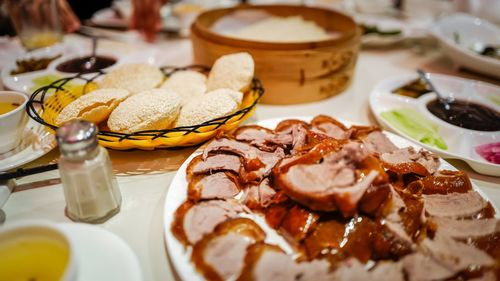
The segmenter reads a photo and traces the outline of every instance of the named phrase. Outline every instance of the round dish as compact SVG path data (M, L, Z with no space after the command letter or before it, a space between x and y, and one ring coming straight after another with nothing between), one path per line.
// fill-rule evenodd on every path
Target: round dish
M68 235L69 240L73 242L77 266L77 280L82 281L86 280L105 281L111 280L136 281L143 280L141 269L137 257L130 247L119 237L113 233L106 231L99 227L81 223L62 223L55 225Z
M181 280L200 281L205 279L196 270L191 261L190 253L174 236L171 231L171 227L176 209L186 200L187 191L186 170L187 166L193 158L202 152L195 152L185 161L176 174L170 186L165 200L164 209L164 237L168 254L175 270ZM273 230L271 230L265 221L261 216L251 213L250 217L256 221L266 233L267 237L266 241L279 246L287 252L291 252L289 245L284 239ZM280 121L286 119L300 119L308 122L313 117L287 117L285 118L278 118L263 120L257 123L257 125L273 129ZM417 150L421 147L403 138L388 132L384 132L395 145L399 147L414 146ZM441 169L456 170L454 167L445 161L441 160ZM488 199L474 184L474 189L480 193L483 198ZM337 120L348 126L354 123L342 120Z
M464 14L455 14L440 20L432 27L432 33L438 40L445 53L458 65L472 70L481 73L497 77L500 77L500 59L492 58L478 54L474 49L477 48L482 48L486 45L497 46L500 44L500 29L495 25L485 20Z
M21 143L14 149L6 153L0 155L0 172L6 171L15 168L32 161L44 155L53 149L57 144L54 135L47 131L44 126L32 120L29 120L23 134Z
M266 86L266 93L261 102L271 104L295 104L315 101L327 98L341 92L348 87L352 79L360 44L361 31L352 18L331 10L303 6L281 5L253 5L251 6L240 6L232 8L210 10L199 15L191 27L191 38L193 43L194 61L199 64L212 65L215 60L222 55L243 51L249 52L255 60L256 74ZM216 26L220 19L232 17L243 22L256 13L281 17L300 16L305 20L314 22L328 32L333 33L328 40L285 43L254 41L239 39L226 34ZM241 13L247 13L244 17Z
M163 130L155 130L143 131L129 134L112 132L107 128L101 126L98 136L99 142L102 146L118 150L138 149L149 150L160 148L186 147L199 144L213 137L218 131L228 131L234 129L242 122L253 114L256 105L265 90L259 80L254 78L250 88L245 95L239 110L229 115L210 120L199 125L179 127ZM52 133L57 128L55 120L65 106L83 94L95 89L96 85L94 81L100 77L104 72L84 76L78 75L61 79L35 91L27 104L28 115L36 121L48 127ZM192 69L200 71L207 71L206 67L196 65L182 68L165 67L161 68L167 77L174 72L179 70ZM82 87L75 90L65 88L70 81L76 84L85 83ZM41 104L41 109L37 110L36 104Z
M460 159L466 162L477 172L489 175L500 176L500 165L488 162L475 152L476 147L484 144L500 142L500 135L498 131L489 132L464 129L450 124L438 118L427 110L426 103L435 98L433 93L425 94L416 99L393 94L393 90L417 78L417 74L408 74L394 77L383 81L376 85L370 96L370 107L377 120L382 126L408 138L428 150L437 153L443 158ZM500 106L496 100L500 98L500 88L491 84L439 74L432 74L432 81L442 94L446 97L450 96L479 103L489 105L492 109L500 110ZM437 126L437 131L448 147L446 150L419 142L396 127L381 116L382 113L393 109L415 109L426 119Z

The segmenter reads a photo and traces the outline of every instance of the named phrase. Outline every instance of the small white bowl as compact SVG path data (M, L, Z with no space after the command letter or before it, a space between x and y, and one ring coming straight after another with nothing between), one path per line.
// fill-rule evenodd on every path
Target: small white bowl
M492 45L496 46L500 45L500 30L496 25L492 24L485 20L465 14L456 14L443 18L436 22L431 31L439 42L444 52L458 65L480 73L486 74L491 76L500 77L500 60L481 55L474 51L475 48L487 45Z
M35 241L50 241L51 244L55 243L67 250L68 255L66 264L59 280L64 281L75 281L77 278L77 269L74 252L74 247L71 241L65 233L56 225L52 223L43 221L30 221L28 220L4 225L0 229L0 248L2 252L0 256L9 259L9 251L12 251L12 247L21 247L27 243ZM22 279L23 274L33 274L34 276L23 276L37 278L36 274L46 274L46 272L39 272L34 268L30 268L29 263L24 266L20 266L18 271L11 267L0 267L0 280L7 280L3 278L14 278L16 281ZM23 261L27 261L30 255L35 255L36 253L24 251L19 257L20 251L12 253ZM54 260L40 260L41 263L46 262L51 262ZM50 257L50 253L46 256Z
M20 104L17 108L4 114L0 114L0 154L7 152L15 148L19 143L21 139L23 132L28 120L28 117L26 111L26 104L29 98L24 94L19 92L9 91L0 91L0 102L14 102Z

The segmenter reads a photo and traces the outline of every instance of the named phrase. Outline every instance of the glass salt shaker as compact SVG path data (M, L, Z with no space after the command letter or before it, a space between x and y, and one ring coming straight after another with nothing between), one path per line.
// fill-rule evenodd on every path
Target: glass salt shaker
M59 162L59 170L63 187L66 203L66 214L71 220L90 223L102 223L114 215L119 212L121 204L121 194L111 166L111 162L108 153L106 149L98 145L97 138L98 128L92 123L81 120L75 120L64 124L57 130L56 137L60 149L61 155Z

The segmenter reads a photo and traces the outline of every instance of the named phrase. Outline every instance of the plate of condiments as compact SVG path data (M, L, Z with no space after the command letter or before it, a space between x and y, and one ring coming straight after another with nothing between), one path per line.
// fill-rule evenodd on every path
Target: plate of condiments
M370 96L370 107L376 118L381 125L420 144L427 149L440 155L444 158L463 160L479 173L496 176L500 176L500 87L487 83L440 74L433 74L429 76L437 91L450 101L448 108L440 103L435 94L426 83L420 80L417 74L406 74L387 79L377 84Z
M95 72L101 70L107 70L120 64L125 58L114 53L99 50L94 56L91 51L75 44L67 43L62 43L56 45L28 52L14 59L3 68L1 75L3 84L9 89L30 94L37 89L70 75Z

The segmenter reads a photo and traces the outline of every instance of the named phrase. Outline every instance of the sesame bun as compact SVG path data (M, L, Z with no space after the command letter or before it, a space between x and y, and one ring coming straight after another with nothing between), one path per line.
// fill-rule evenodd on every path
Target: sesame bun
M105 75L99 84L100 88L119 88L127 90L134 94L157 87L163 80L164 76L162 72L157 68L148 64L126 64L128 65L123 65L117 68Z
M229 89L225 88L220 88L222 89L216 89L205 94L208 95L213 95L211 96L218 95L227 95L233 99L238 105L238 107L241 103L243 98L243 93Z
M151 89L132 96L120 104L110 115L107 124L111 131L125 133L130 133L147 130L158 130L170 128L172 124L177 117L181 107L181 98L175 93L165 89Z
M184 106L181 111L175 125L176 127L183 126L188 126L200 124L207 121L230 114L238 109L238 106L231 96L226 94L218 94L214 95L204 94L199 99L193 100Z
M110 88L106 89L100 89L93 91L81 96L66 106L57 117L55 121L58 126L70 120L79 119L87 120L95 123L99 123L107 119L110 114L118 105L121 102L130 96L130 92L123 89Z
M223 56L216 60L209 74L207 85L207 91L210 91L221 88L226 88L243 92L250 86L254 73L254 62L252 57L249 53L243 52Z
M202 94L206 91L206 81L207 79L205 75L199 72L190 70L186 70L184 71L178 71L172 74L161 86L161 88L167 89L177 93L181 97L183 105L188 103L190 100L198 98Z

